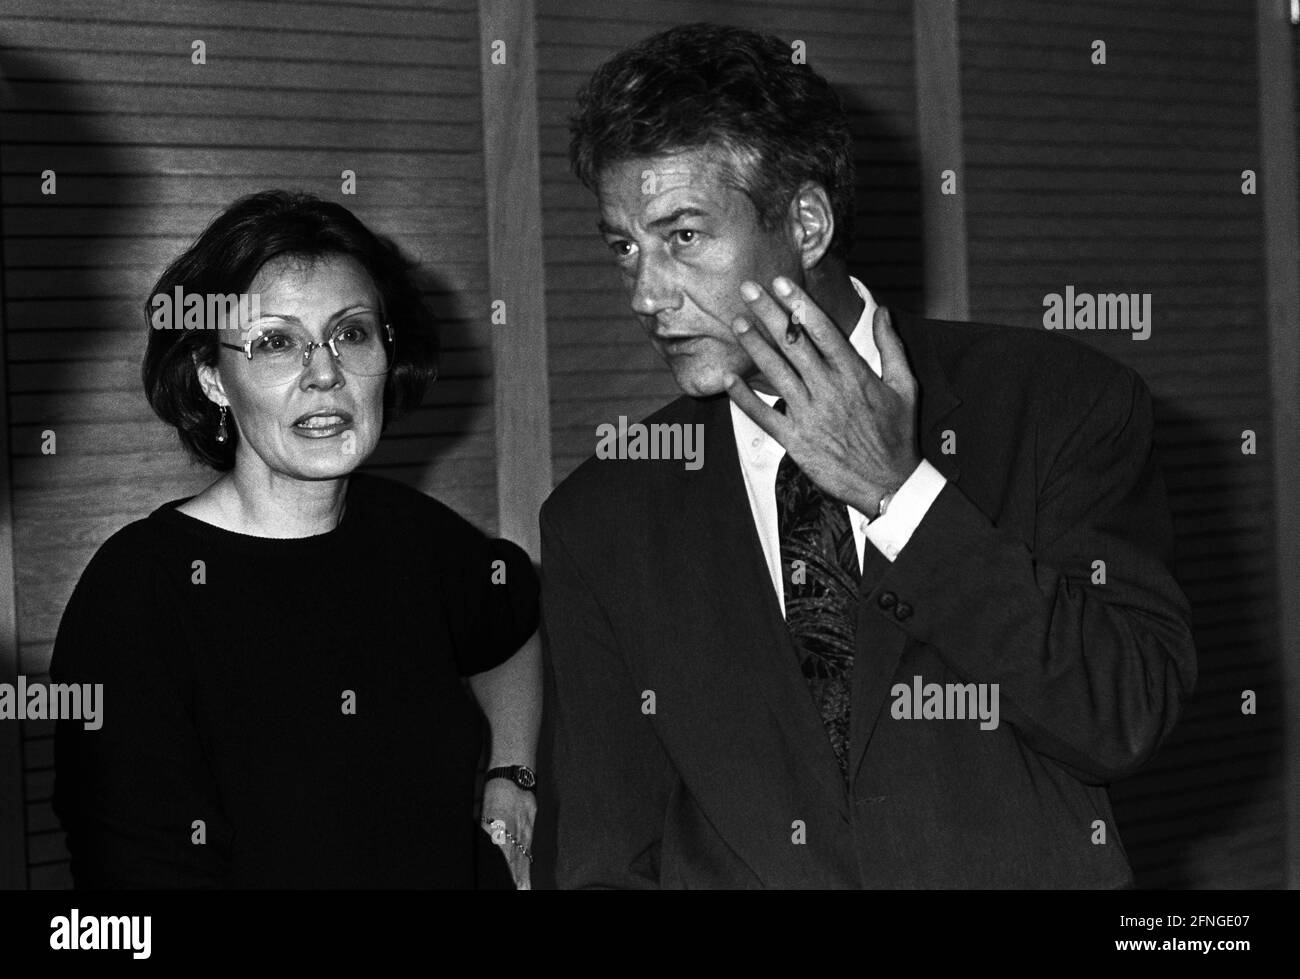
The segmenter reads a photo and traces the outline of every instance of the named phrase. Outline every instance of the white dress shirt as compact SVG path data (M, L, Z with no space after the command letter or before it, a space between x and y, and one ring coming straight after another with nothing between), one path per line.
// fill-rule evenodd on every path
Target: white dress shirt
M783 615L785 611L775 484L779 465L786 450L758 426L733 402L730 406L740 462L756 528ZM923 461L896 492L884 516L871 521L851 506L846 506L855 539L860 568L863 562L865 543L868 539L891 562L897 557L946 483L946 478L927 461ZM858 279L850 277L852 285L866 305L848 339L850 344L879 377L881 373L881 357L873 336L873 318L877 305L868 290ZM778 396L755 392L770 407L778 400Z

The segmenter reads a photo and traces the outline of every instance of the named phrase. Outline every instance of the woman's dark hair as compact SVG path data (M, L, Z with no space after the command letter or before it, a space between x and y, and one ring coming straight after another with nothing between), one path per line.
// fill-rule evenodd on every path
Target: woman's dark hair
M854 177L851 133L842 103L828 82L805 64L795 64L792 47L774 36L733 27L699 23L675 27L642 40L603 63L578 93L578 112L570 121L570 162L575 175L594 192L603 169L628 159L709 147L720 147L729 161L730 181L753 200L761 225L769 231L779 226L798 187L809 179L823 186L830 200L836 225L830 251L844 257L851 247L854 204Z
M145 304L145 317L150 326L142 373L146 394L156 414L177 429L182 443L193 457L222 472L233 468L237 435L231 424L227 442L216 442L219 410L202 391L195 362L216 366L220 342L230 336L225 329L180 329L181 310L173 310L173 328L156 328L154 296L172 297L179 286L184 295L225 296L245 293L258 272L269 260L284 255L311 261L339 254L355 259L371 277L395 337L394 357L384 390L384 427L406 411L419 406L437 372L438 340L436 324L410 274L414 266L391 241L374 234L345 207L305 193L270 190L241 197L213 220L194 243L163 272Z

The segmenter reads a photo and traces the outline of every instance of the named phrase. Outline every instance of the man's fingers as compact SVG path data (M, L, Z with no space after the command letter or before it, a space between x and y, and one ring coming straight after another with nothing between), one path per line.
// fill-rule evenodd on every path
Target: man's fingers
M737 406L769 435L782 444L786 444L786 433L790 424L787 418L757 396L745 380L734 375L729 375L724 379L727 394Z
M881 355L882 374L881 379L888 387L910 398L915 394L915 379L908 365L905 350L892 324L892 318L887 308L883 306L878 306L873 317L873 336Z
M732 329L741 345L751 357L760 372L776 390L778 394L789 402L796 401L801 403L808 398L808 389L803 380L786 359L761 335L761 330L754 327L744 316L738 316L732 323Z
M782 306L761 286L751 281L744 281L740 288L741 296L773 344L803 372L811 358L818 356L816 350L802 338L804 314L793 321L791 314Z
M857 356L837 326L807 294L804 290L787 278L780 276L773 280L773 291L782 307L789 311L788 315L799 324L817 352L829 362L836 363L839 358ZM803 346L802 342L793 346Z

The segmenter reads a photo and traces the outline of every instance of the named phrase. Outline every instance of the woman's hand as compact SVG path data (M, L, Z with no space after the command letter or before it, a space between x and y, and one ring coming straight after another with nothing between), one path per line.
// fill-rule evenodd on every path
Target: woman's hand
M531 889L530 869L533 829L537 806L534 794L521 788L509 779L498 777L487 780L484 787L481 828L492 837L505 858L517 889ZM504 829L491 827L495 820L504 823Z

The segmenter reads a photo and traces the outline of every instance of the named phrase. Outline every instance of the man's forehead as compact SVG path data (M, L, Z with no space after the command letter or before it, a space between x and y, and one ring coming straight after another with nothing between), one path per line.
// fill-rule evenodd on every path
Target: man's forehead
M599 183L599 197L602 211L628 212L643 215L649 220L682 206L691 205L710 211L723 209L732 191L725 178L725 165L713 151L698 149L657 156L628 159L613 165L602 172Z

